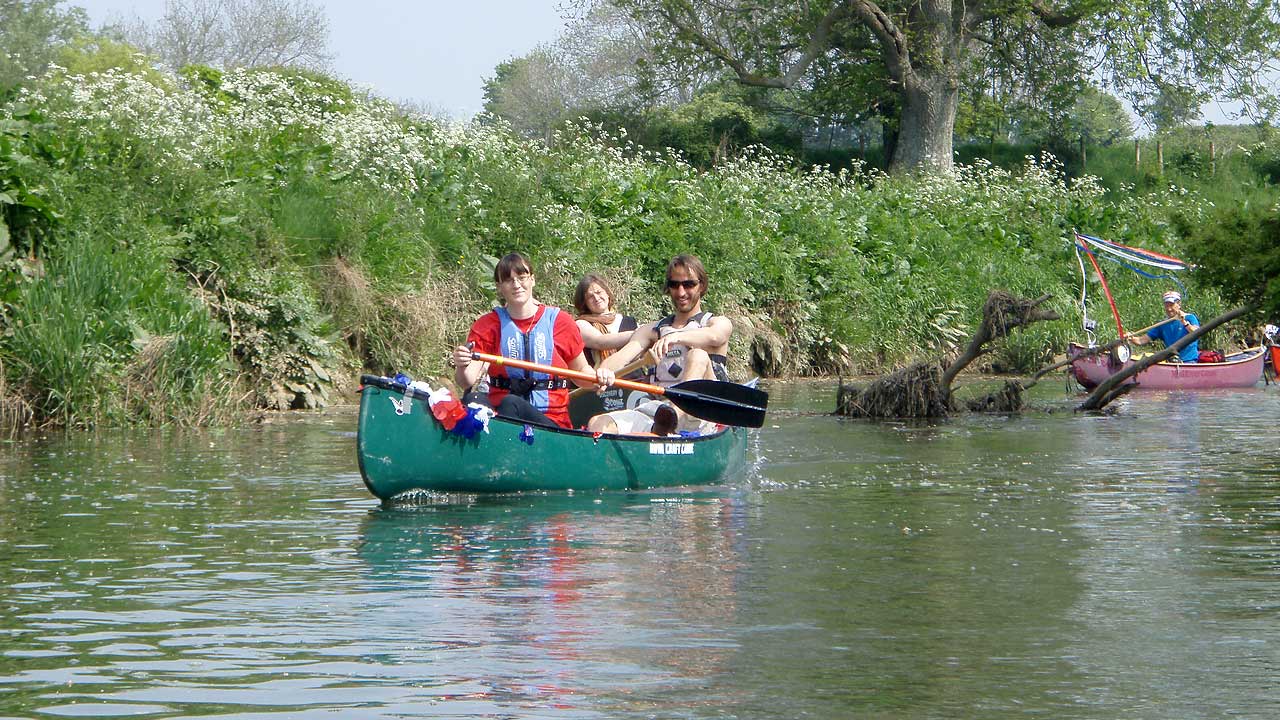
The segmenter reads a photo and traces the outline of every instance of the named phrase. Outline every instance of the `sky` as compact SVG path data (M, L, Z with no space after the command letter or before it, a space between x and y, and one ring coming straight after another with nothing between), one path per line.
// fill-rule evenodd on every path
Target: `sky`
M371 87L376 94L393 101L409 100L432 112L467 120L482 108L484 79L491 77L498 62L525 55L537 45L556 40L564 26L560 0L310 0L325 9L329 18L329 45L334 57L332 73L354 84ZM65 5L85 8L93 25L135 16L150 22L162 16L166 0L68 0Z

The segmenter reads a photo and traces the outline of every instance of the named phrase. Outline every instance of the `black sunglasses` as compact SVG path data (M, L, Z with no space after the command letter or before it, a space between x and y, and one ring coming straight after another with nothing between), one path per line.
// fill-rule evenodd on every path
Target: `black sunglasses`
M691 290L699 286L699 281L691 279L681 280L676 280L668 279L666 285L667 289L674 289L678 287L682 287L687 290Z

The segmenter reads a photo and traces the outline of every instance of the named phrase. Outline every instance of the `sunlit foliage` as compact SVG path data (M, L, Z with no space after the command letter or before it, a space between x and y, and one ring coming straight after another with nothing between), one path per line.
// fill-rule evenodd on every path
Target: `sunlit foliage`
M877 371L925 354L951 351L964 338L993 286L1030 296L1054 293L1053 306L1069 319L1014 338L992 364L998 369L1027 369L1064 344L1078 320L1078 277L1067 237L1071 227L1171 252L1179 249L1168 216L1203 217L1207 204L1179 187L1111 199L1091 177L1069 181L1053 158L1031 157L1014 172L975 162L951 177L891 178L860 165L839 173L807 168L762 149L747 149L706 173L675 152L643 149L625 135L585 121L563 127L546 143L526 140L493 120L464 125L406 116L389 104L314 73L193 68L176 77L109 71L81 75L58 68L22 91L0 116L0 195L4 244L0 356L9 391L20 393L42 418L85 425L101 422L215 422L233 409L319 406L361 369L444 374L448 349L494 300L485 260L516 249L530 253L538 272L538 297L565 306L578 276L591 270L610 274L625 312L650 320L666 310L659 286L665 261L678 252L698 253L713 274L707 306L735 318L734 370L747 375L747 360L764 345L776 350L780 371ZM1131 313L1144 312L1153 289L1121 276L1112 287ZM67 317L66 327L37 327L36 317ZM1209 315L1214 298L1200 293L1195 310ZM155 397L138 394L141 386L161 389Z

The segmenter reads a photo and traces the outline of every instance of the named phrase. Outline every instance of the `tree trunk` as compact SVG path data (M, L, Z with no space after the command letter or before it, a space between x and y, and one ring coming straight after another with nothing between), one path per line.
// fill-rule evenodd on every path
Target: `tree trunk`
M899 141L899 134L895 124L891 122L886 121L882 123L882 143L884 155L884 161L891 163L897 152Z
M917 11L910 13L907 30L890 48L885 46L894 80L899 81L900 133L890 166L890 172L950 173L953 168L953 134L958 102L960 57L963 43L957 16L957 5L950 0L916 0Z
M953 167L953 137L958 98L958 84L946 73L933 73L920 68L909 75L907 85L901 93L902 108L898 141L892 159L890 170L894 173L915 171L951 173Z

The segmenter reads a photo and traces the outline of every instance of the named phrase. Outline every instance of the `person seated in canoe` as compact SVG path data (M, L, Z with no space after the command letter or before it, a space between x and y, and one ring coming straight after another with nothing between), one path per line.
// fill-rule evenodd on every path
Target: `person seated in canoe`
M463 403L477 402L492 407L498 415L533 424L571 427L568 412L568 379L506 366L490 367L488 363L472 358L475 351L595 374L585 357L582 335L570 314L538 302L533 295L535 280L531 264L524 255L514 252L503 257L494 268L494 279L502 304L477 319L470 328L466 343L454 349L455 384L464 391ZM476 387L485 376L489 380Z
M708 276L702 263L696 256L683 254L670 260L665 273L665 290L672 304L674 312L658 321L639 327L624 346L604 360L597 370L598 382L607 386L613 382L614 373L649 350L657 360L652 379L656 385L670 386L686 380L703 379L727 381L726 356L733 325L727 317L714 315L702 309L702 300L708 288ZM652 433L664 436L676 430L702 430L702 421L687 415L662 401L650 401L631 408L594 416L587 425L590 431L614 434Z
M613 292L607 280L598 273L588 273L581 278L575 290L573 301L577 315L576 322L584 342L587 361L593 367L597 367L606 358L627 343L638 326L637 320L633 317L623 315L616 310Z
M1144 334L1140 333L1129 336L1129 340L1138 345L1145 345L1154 340L1161 340L1167 348L1190 333L1198 329L1200 324L1196 316L1183 310L1181 305L1182 295L1173 289L1163 293L1164 312L1169 320L1151 329ZM1199 355L1198 340L1190 343L1177 354L1180 362L1189 363L1198 362Z

